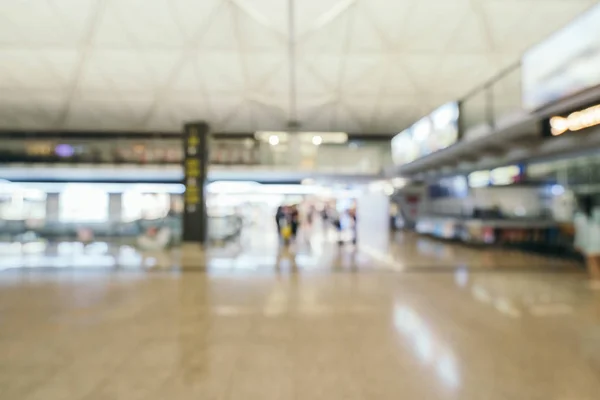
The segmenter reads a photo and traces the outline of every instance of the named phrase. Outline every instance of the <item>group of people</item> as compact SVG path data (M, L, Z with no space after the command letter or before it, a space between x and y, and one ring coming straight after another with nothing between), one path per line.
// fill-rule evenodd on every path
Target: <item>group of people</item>
M277 209L275 218L277 227L279 234L283 239L288 240L296 238L298 230L300 223L300 216L299 207L296 205L289 206L279 206Z
M340 213L335 207L326 205L319 213L314 206L310 206L301 216L299 205L292 205L288 206L278 206L275 217L277 229L281 238L285 241L296 239L301 223L307 227L311 227L316 219L320 217L324 228L332 227L337 231L340 243L342 243L342 232L347 231L351 232L352 242L356 243L356 208L352 207Z
M589 273L593 280L600 281L600 209L597 207L593 197L589 195L585 195L578 198L578 211L575 215L574 221L575 231L575 247L585 258Z

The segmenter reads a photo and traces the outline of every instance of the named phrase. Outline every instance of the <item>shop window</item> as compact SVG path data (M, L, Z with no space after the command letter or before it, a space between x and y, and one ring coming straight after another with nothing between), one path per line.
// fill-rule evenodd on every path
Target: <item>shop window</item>
M8 184L4 184L0 186L0 219L17 221L42 220L46 218L46 194L42 191L33 189L23 188L16 185Z
M142 193L135 191L126 191L122 197L122 218L124 222L130 222L141 219L152 220L164 218L167 216L171 208L171 202L170 195L166 193L156 193L152 194L146 193Z
M62 222L103 222L108 221L109 207L109 195L105 190L89 185L70 184L66 188L60 195L59 202L59 220Z

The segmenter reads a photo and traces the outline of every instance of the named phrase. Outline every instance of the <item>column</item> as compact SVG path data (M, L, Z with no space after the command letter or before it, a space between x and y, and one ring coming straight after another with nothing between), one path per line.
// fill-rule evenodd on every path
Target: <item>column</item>
M59 221L59 205L60 193L48 193L46 199L46 223L50 222L51 223L55 223Z
M366 192L359 197L357 203L357 228L358 244L383 254L387 254L389 247L390 234L389 213L389 198L384 192Z
M204 189L207 176L209 141L209 126L203 122L185 124L183 141L184 149L184 181L185 189L184 200L182 241L187 242L204 243L207 238L207 221L205 191Z

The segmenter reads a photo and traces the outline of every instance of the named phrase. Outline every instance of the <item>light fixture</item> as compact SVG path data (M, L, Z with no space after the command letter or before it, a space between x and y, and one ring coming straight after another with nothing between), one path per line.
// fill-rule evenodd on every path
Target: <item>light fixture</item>
M312 143L316 146L318 146L322 144L323 140L321 136L315 135L317 136L313 136L312 141Z
M275 146L279 144L279 137L275 135L271 135L268 140L269 144L273 146Z
M554 136L558 136L568 131L577 131L594 126L599 125L600 123L600 104L583 110L571 113L568 117L555 116L550 119L551 133Z
M551 190L552 195L557 196L559 196L565 193L565 190L563 186L555 184L556 185L552 185Z

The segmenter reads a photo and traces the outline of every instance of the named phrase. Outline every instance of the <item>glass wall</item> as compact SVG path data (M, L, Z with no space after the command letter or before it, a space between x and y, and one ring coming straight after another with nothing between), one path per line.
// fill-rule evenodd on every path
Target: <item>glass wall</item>
M267 141L249 138L239 139L216 139L211 142L210 164L222 166L228 165L261 166L268 166L339 173L378 173L385 164L390 162L390 146L388 141L353 141L341 143L330 143L318 141L296 140L288 140ZM161 165L181 165L183 154L181 138L145 140L141 141L132 139L99 140L69 139L44 139L39 137L32 139L20 139L10 138L2 139L2 145L0 149L0 164L24 163L29 164L110 164Z
M0 234L3 241L18 241L24 237L48 240L78 240L83 230L87 231L90 240L100 238L134 241L150 229L169 228L171 241L178 242L180 237L181 229L182 198L183 186L179 184L158 184L46 183L21 183L1 182L0 187Z
M109 221L109 194L104 188L93 185L77 184L72 184L65 187L63 191L59 194L59 206L58 221L64 223L86 223L91 222L100 223Z

